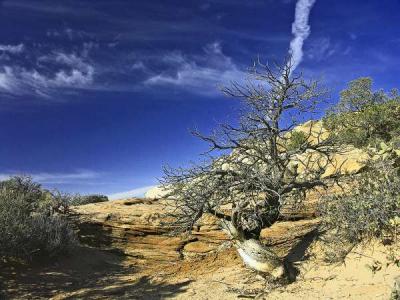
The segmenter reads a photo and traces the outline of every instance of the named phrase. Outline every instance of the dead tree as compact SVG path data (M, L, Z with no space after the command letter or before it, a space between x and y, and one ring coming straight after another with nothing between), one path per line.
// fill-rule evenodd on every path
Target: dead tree
M339 173L326 176L326 169L333 164L332 154L338 151L334 142L316 122L310 122L306 130L299 131L297 126L311 118L319 103L324 99L326 92L321 90L317 81L305 81L301 75L293 75L290 59L281 66L275 64L273 68L258 62L250 69L247 83L243 84L235 82L222 90L226 95L242 99L244 106L238 125L223 124L210 135L204 135L195 130L194 135L210 144L209 162L188 168L164 169L164 176L161 182L163 189L170 191L168 196L176 200L170 202L175 228L189 232L203 214L210 213L221 219L221 223L233 239L244 262L251 268L279 277L284 274L283 262L275 253L260 241L261 230L274 224L279 219L281 207L289 201L302 201L308 191L328 185Z

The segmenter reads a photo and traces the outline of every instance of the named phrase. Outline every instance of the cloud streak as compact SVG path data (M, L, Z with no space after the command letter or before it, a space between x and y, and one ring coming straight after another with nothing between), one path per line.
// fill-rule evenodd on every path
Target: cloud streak
M6 52L14 54L20 53L24 51L24 46L23 44L19 44L17 45L0 45L0 52Z
M190 92L205 95L215 95L218 91L218 84L226 84L232 81L241 81L247 76L231 59L223 53L221 45L216 42L203 47L204 55L199 55L190 57L186 56L179 52L171 53L164 56L161 62L167 65L167 69L160 73L152 75L144 81L145 85L175 86L189 91Z
M45 172L37 173L12 172L6 173L0 173L0 181L6 180L13 176L20 175L26 175L31 177L35 181L44 184L69 184L84 181L95 179L99 178L101 174L100 173L88 170L81 170L76 172L70 173L49 173Z
M291 40L289 53L291 56L292 72L296 69L301 62L303 57L303 46L304 42L309 36L311 32L309 23L309 19L310 11L317 0L298 0L296 4L295 15L295 19L292 25L292 29L293 39Z

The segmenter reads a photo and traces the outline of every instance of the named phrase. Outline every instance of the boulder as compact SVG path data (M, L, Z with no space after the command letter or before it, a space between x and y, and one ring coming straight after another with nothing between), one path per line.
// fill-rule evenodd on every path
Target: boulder
M168 190L161 189L163 188L159 186L157 186L150 189L145 193L144 197L147 199L158 199L165 198L168 193Z

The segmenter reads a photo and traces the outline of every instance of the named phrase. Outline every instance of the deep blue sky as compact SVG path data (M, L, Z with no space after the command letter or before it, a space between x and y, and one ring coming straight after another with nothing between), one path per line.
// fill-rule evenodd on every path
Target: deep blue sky
M30 174L45 186L71 192L111 194L153 185L161 174L161 165L168 164L175 166L189 162L205 149L205 145L190 136L187 130L195 126L206 132L217 123L234 117L238 104L220 94L216 86L242 77L245 70L258 55L265 61L272 59L282 59L287 53L292 36L291 29L294 16L296 1L284 0L244 0L182 1L158 0L110 1L0 0L0 179L16 173ZM349 80L362 76L373 76L376 88L400 87L400 0L317 0L310 17L311 34L305 42L303 60L297 70L308 76L323 77L332 91L332 104L337 100L337 93Z

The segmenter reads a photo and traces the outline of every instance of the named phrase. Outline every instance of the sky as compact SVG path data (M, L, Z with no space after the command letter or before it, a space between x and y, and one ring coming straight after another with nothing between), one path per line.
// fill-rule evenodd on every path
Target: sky
M320 78L330 89L330 104L336 103L339 91L351 80L363 76L372 76L376 88L389 89L400 86L400 49L400 0L248 0L186 0L114 1L98 0L0 0L0 180L16 174L30 175L46 188L84 194L98 193L113 196L139 195L156 184L164 165L177 166L188 164L206 149L206 145L190 135L190 129L195 128L207 133L219 123L234 120L238 112L239 102L223 96L217 87L244 78L247 69L258 56L262 61L281 60L290 52L296 59L296 71L307 77Z

